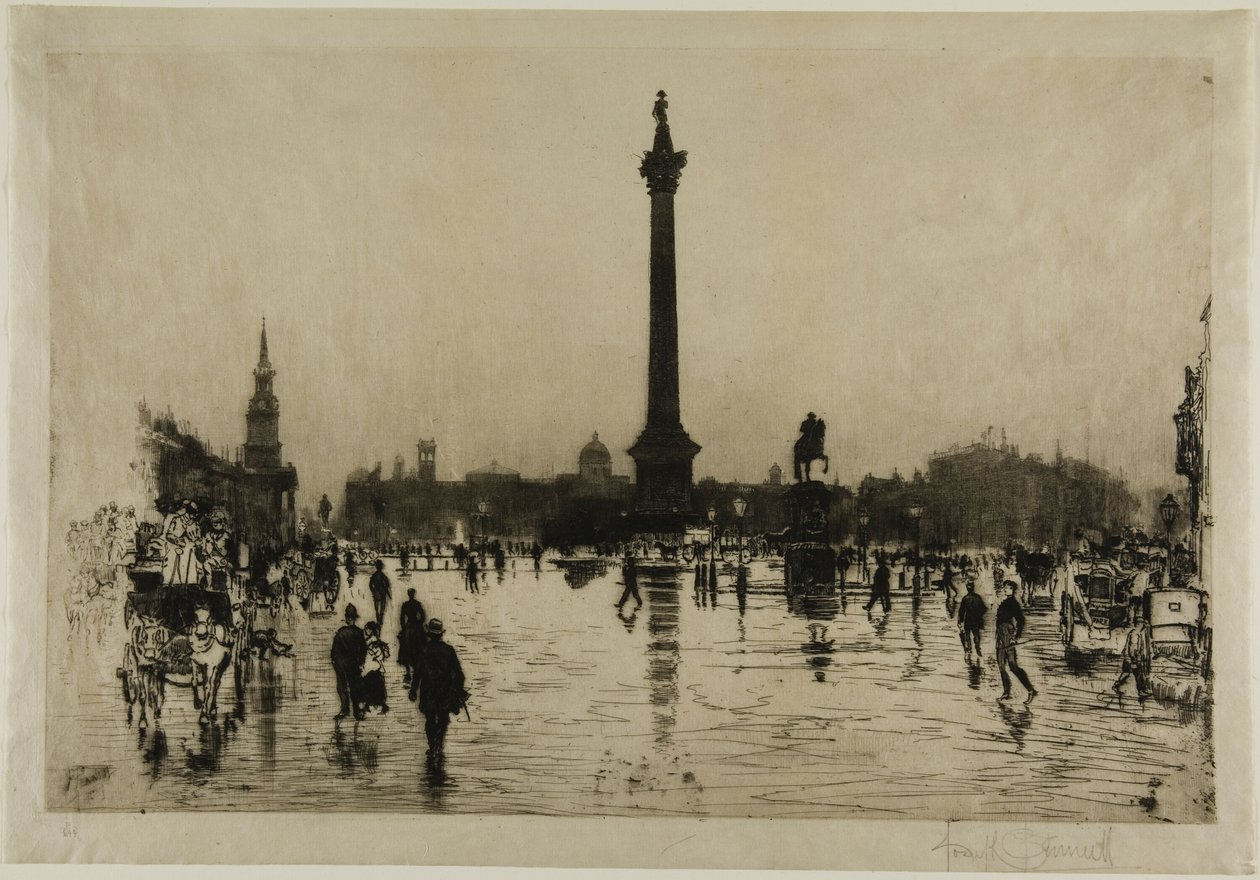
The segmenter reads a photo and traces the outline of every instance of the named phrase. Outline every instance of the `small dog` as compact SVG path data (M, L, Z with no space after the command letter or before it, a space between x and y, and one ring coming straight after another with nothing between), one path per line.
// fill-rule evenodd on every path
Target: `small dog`
M253 631L251 639L251 647L257 650L260 658L264 658L269 650L275 656L292 656L292 645L281 642L276 638L276 631L273 627L265 630Z

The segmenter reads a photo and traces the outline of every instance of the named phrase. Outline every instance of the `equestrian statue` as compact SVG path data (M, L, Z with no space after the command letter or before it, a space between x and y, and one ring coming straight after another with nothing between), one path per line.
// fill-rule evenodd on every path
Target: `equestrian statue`
M800 436L794 443L794 473L797 482L809 482L812 462L819 459L823 462L823 474L828 473L829 461L824 452L825 422L817 418L814 412L810 412L800 426ZM804 468L804 476L802 479L802 464Z

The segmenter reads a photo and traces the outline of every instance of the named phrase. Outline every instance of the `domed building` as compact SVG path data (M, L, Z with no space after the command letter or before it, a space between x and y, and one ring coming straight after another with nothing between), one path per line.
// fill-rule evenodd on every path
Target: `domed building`
M579 479L585 482L600 483L607 482L612 476L612 458L608 449L599 439L598 431L592 435L592 440L583 447L579 455Z

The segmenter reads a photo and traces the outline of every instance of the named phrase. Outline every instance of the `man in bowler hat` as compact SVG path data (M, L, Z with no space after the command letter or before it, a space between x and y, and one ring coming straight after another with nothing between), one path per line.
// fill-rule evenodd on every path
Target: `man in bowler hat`
M425 628L427 639L417 654L416 679L419 683L418 707L425 717L425 728L428 745L427 758L435 764L444 758L444 741L451 715L458 714L465 705L468 695L464 688L464 675L455 649L442 640L444 628L440 619L428 619Z
M340 701L340 709L335 718L340 719L345 717L353 710L356 720L362 720L364 712L359 702L361 668L367 654L367 645L364 633L357 625L358 613L354 604L348 604L345 609L345 623L334 635L331 651L331 659L336 675L337 688Z

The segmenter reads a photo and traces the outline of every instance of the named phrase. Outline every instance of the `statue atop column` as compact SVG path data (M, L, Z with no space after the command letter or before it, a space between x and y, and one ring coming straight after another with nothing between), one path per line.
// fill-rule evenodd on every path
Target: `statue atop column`
M674 150L667 118L666 92L659 91L652 112L656 123L652 149L644 153L639 171L646 182L651 201L650 218L649 329L647 416L645 426L629 453L635 462L636 514L643 532L681 532L684 520L695 519L691 501L692 461L701 448L686 433L681 419L675 242L674 198L687 157L685 151Z
M662 193L672 195L677 191L681 172L687 163L687 151L675 151L667 118L668 103L664 90L658 91L652 114L656 121L653 149L644 154L640 170L641 176L647 181L650 194Z
M653 117L657 120L657 129L668 126L667 113L668 103L666 99L667 95L663 90L657 92L657 99L654 105L652 113Z

